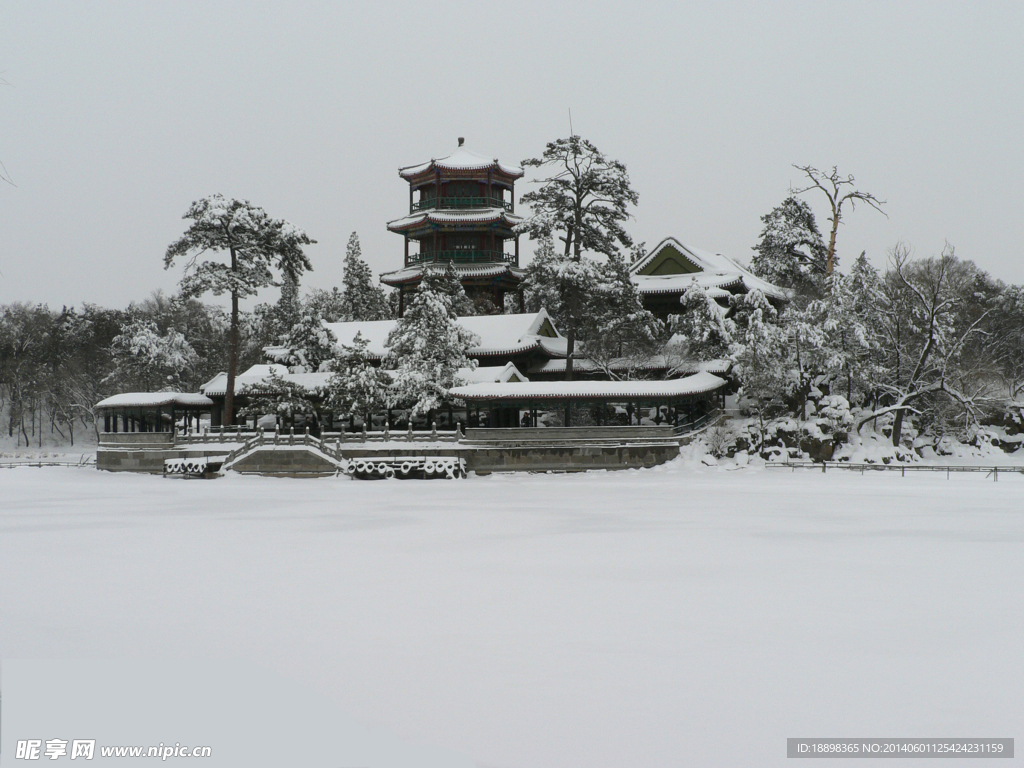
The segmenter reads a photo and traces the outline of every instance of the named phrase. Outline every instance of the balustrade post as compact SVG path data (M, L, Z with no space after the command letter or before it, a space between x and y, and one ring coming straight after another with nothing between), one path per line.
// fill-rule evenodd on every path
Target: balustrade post
M368 438L367 425L365 419L362 426L362 442L366 442Z
M437 426L436 421L432 421L431 440L435 442L438 438L437 433Z
M288 444L290 445L294 445L294 426L292 425L289 429L289 439Z
M462 427L462 421L458 421L455 435L456 437L456 441L461 441L465 436Z
M407 439L410 443L414 440L413 429L411 421L411 417L408 424L407 435Z
M390 439L390 421L386 421L384 431L384 441L389 443Z

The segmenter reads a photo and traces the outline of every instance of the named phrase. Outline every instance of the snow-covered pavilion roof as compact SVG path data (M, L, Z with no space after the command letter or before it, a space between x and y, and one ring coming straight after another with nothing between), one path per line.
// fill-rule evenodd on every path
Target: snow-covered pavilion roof
M734 292L760 290L768 297L781 301L788 301L789 295L785 290L759 278L737 262L721 253L714 253L686 246L674 237L668 237L661 241L645 256L630 266L631 278L643 295L682 293L695 281L715 298L723 298ZM643 274L667 249L683 260L688 271L657 274Z
M525 352L541 346L550 355L565 355L567 342L557 331L546 311L542 309L538 313L467 316L458 318L459 325L480 337L480 344L469 350L469 356L492 356ZM326 326L333 332L339 343L351 346L358 332L367 342L367 351L370 358L379 359L385 357L387 339L398 320L330 323Z
M453 388L450 392L455 397L472 401L504 400L509 401L542 401L586 399L611 401L637 399L669 399L703 394L714 391L726 385L726 381L709 373L702 372L681 379L650 381L564 381L505 383L478 383Z
M523 218L502 208L489 208L453 209L434 209L418 212L387 223L387 228L393 232L402 232L415 229L426 224L448 225L469 224L475 225L501 222L505 226L511 228L521 223Z
M300 387L311 393L325 388L334 374L329 372L289 373L284 366L273 364L269 365L255 365L236 377L236 392L243 395L246 389L255 385L264 384L274 375L289 384ZM466 383L483 383L528 382L529 380L511 361L502 366L479 366L475 368L466 367L458 369L457 376ZM222 396L226 393L226 374L222 373L203 386L209 395ZM213 406L213 401L203 395L192 395L191 397L201 399L205 405Z
M525 270L506 263L461 263L455 262L454 266L461 279L472 278L495 277L507 274L520 281L525 276ZM419 281L425 273L435 270L442 271L447 267L447 262L427 262L422 264L417 264L381 274L379 281L385 284L395 286L406 283Z
M206 395L193 393L161 392L153 393L147 392L145 393L123 393L111 396L97 403L95 407L99 409L136 408L174 406L185 408L207 408L215 405Z
M478 171L492 169L496 169L510 177L519 178L524 175L523 169L518 166L501 162L496 158L490 158L470 150L464 146L459 146L455 151L446 157L433 159L426 163L400 168L399 173L404 179L412 178L432 169L439 169L443 171Z

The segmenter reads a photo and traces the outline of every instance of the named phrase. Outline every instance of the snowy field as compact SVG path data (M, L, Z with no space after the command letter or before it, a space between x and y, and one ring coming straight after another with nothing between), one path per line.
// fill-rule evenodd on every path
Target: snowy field
M786 737L1022 737L1024 699L1024 476L917 474L703 469L676 463L655 470L577 475L490 476L455 482L312 480L230 477L213 481L185 481L71 468L0 470L0 654L8 658L233 658L261 665L326 694L361 723L471 756L481 767L784 766Z

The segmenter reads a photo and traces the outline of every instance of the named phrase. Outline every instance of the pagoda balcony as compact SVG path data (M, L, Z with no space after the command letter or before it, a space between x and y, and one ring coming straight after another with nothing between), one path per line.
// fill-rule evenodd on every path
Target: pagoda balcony
M493 263L517 265L516 255L497 250L447 250L445 251L431 251L414 254L410 254L407 265L450 261L458 263Z
M499 208L512 212L512 203L504 200L500 197L443 197L441 198L429 198L412 203L411 212L433 209L472 209Z

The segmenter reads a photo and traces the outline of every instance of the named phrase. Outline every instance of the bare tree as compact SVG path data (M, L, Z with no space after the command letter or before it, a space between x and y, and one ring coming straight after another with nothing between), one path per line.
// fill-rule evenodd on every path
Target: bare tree
M841 176L834 165L828 174L809 165L805 166L794 165L793 167L803 172L811 183L801 189L793 190L793 194L800 194L817 188L826 195L831 207L831 215L829 219L832 225L827 249L826 276L833 274L835 249L838 228L842 219L842 208L848 201L853 211L857 202L862 202L887 216L881 207L886 202L878 199L872 194L854 189L854 175Z
M864 416L857 425L857 431L867 422L889 413L893 413L892 440L894 447L900 444L905 416L909 413L920 413L918 402L942 393L961 408L969 420L974 420L978 412L978 392L966 391L962 384L971 378L961 369L964 349L969 341L982 334L982 322L991 310L982 311L968 323L957 322L962 318L964 305L971 297L976 269L972 263L959 261L948 243L940 257L912 262L907 245L899 244L890 252L890 269L883 282L878 309L882 334L886 373L877 386L885 396L872 412Z

